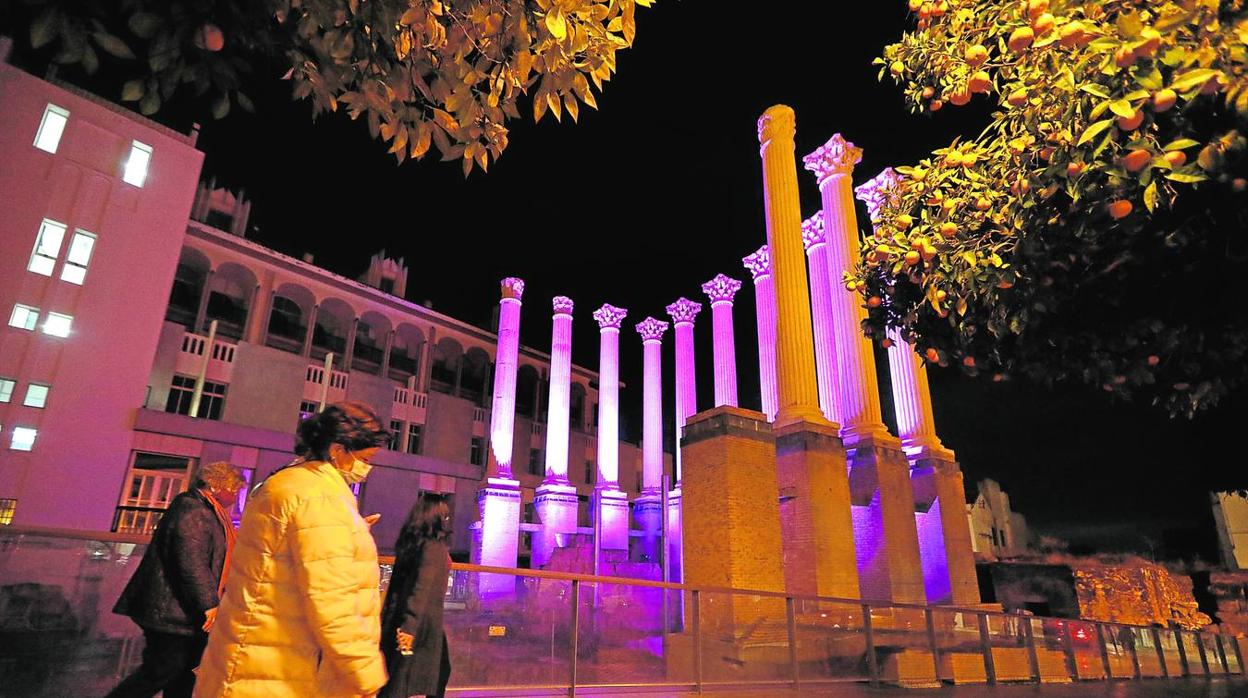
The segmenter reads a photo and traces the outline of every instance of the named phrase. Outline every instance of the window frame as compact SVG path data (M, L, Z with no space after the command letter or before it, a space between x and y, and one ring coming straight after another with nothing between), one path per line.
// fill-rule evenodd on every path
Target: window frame
M42 327L42 332L47 335L60 338L67 338L72 332L73 316L49 311L46 315ZM53 331L51 326L54 320L59 321L64 321L64 329L63 334L59 332L59 327L57 327L58 331Z
M122 182L140 188L144 187L154 153L152 146L137 140L132 140L126 161L123 163L122 174ZM143 153L141 165L136 161L136 153Z
M56 154L59 149L59 143L63 139L70 115L70 110L50 102L45 105L45 109L32 144L35 148L50 154ZM40 142L45 140L45 131L49 126L49 116L55 116L60 121L54 137L48 136L52 143Z
M11 402L13 392L16 390L17 382L15 379L0 377L0 404L8 403Z
M43 218L40 225L32 252L27 264L27 271L48 277L52 277L69 227L65 224L50 218ZM49 244L49 231L56 231L55 245Z
M9 447L10 450L25 452L31 452L37 440L38 434L38 429L34 427L22 426L17 426L12 429ZM29 441L22 441L22 447L19 447L19 435L23 435L27 433L30 435Z
M93 255L98 236L90 232L76 227L73 233L66 251L66 256L60 276L61 280L77 285L83 285L88 268ZM84 259L80 262L73 259L78 240L88 240ZM72 275L77 278L71 278L71 268L73 271Z
M8 325L15 328L28 331L35 331L39 323L41 313L39 308L19 303L16 303L11 313ZM23 317L24 321L19 324L18 319L19 311L24 311Z
M28 384L26 393L23 399L22 406L40 409L45 409L51 386L47 384L32 382ZM36 389L42 389L42 395L35 400L36 404L32 403L32 397Z

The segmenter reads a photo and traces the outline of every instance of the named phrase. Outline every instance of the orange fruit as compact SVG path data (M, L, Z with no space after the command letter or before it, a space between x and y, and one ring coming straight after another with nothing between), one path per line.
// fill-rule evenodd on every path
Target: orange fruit
M1118 220L1124 218L1132 212L1133 206L1131 202L1126 200L1116 200L1109 205L1109 213L1113 219Z
M210 23L206 23L197 29L193 37L193 41L196 46L210 52L219 52L224 46L224 36L222 30L217 26Z
M1170 164L1172 168L1178 168L1183 166L1187 160L1186 154L1183 151L1177 150L1175 151L1170 151L1164 155L1165 160Z
M974 368L976 364L973 356L967 356L963 358L962 363L965 367Z
M921 256L919 252L913 250L906 252L904 259L906 264L912 266L918 264L921 259Z
M1122 158L1123 168L1132 173L1138 172L1144 168L1151 160L1152 156L1149 151L1142 149L1135 149Z
M1047 12L1049 5L1049 0L1028 0L1026 7L1027 7L1028 18L1035 19Z
M1031 26L1036 36L1041 36L1046 34L1054 27L1054 16L1046 12L1033 19Z
M895 76L901 76L905 71L905 64L900 61L893 61L890 65L890 72Z
M1010 50L1017 53L1025 50L1031 45L1035 37L1035 33L1031 27L1020 27L1012 32L1009 37L1007 44Z
M969 102L972 94L968 88L963 87L954 90L946 95L949 101L956 106L962 106Z
M1064 47L1070 48L1077 46L1082 43L1086 35L1086 30L1083 24L1077 20L1066 24L1062 27L1059 33L1059 43Z
M913 217L908 214L900 214L894 218L894 224L899 228L903 230L909 228L913 221Z
M930 362L934 363L938 362L940 357L938 351L934 348L928 348L925 352L924 357Z
M991 206L991 201L985 197L981 197L977 199L975 204L975 208L980 211L984 211L988 210Z
M1242 177L1238 177L1232 180L1232 189L1237 192L1242 192L1248 189L1248 180Z
M1027 104L1029 99L1027 91L1023 88L1019 88L1010 93L1007 99L1008 104L1013 107L1021 107Z
M991 87L991 79L989 74L985 71L980 70L973 74L968 81L968 88L971 93L986 93L990 91Z
M978 67L988 60L988 52L985 46L981 44L976 44L967 48L964 52L964 60L972 67Z
M938 99L931 101L929 105L930 111L935 112L940 110L943 106L943 102Z
M868 307L873 308L878 308L882 303L882 299L878 296L872 296L867 299L866 303Z
M1119 48L1115 53L1115 62L1118 67L1125 68L1132 66L1135 62L1138 56L1128 46L1124 45Z
M1152 108L1155 113L1163 113L1173 107L1177 101L1177 95L1173 89L1165 88L1154 93L1152 97Z
M1070 162L1067 166L1067 175L1070 179L1076 177L1083 172L1086 166L1081 162Z
M1160 46L1162 36L1156 29L1149 27L1141 30L1141 38L1144 42L1135 49L1135 53L1138 57L1147 58L1151 58L1156 52Z
M1133 131L1141 126L1144 116L1142 110L1136 109L1132 109L1132 117L1119 116L1116 121L1118 128L1125 132Z
M951 238L957 235L958 229L957 225L951 222L945 222L940 225L939 230L940 234L946 238Z

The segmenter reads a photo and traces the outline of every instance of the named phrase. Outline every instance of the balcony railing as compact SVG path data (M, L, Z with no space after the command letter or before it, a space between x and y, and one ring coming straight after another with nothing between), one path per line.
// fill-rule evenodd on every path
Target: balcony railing
M848 683L920 686L948 682L1060 681L1157 677L1236 677L1226 695L1243 689L1245 640L1207 632L1047 618L966 608L917 606L734 589L704 588L632 579L454 564L445 601L445 623L454 665L450 695L567 695L572 689L599 694L641 689L668 694L733 689L813 691ZM0 527L0 686L15 696L100 696L136 665L142 640L139 628L108 611L141 560L145 538L127 535ZM383 559L383 590L390 567Z

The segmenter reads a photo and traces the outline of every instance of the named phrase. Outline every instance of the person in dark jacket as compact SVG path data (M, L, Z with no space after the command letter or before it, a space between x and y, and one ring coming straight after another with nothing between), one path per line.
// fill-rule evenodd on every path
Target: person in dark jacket
M193 488L177 496L160 520L136 572L123 591L113 611L130 617L143 629L145 642L141 665L108 694L108 698L148 698L162 691L164 698L190 698L195 680L193 670L197 667L207 641L207 631L212 627L229 564L229 554L235 535L229 513L246 481L236 467L219 461L202 467Z
M398 537L394 567L382 611L381 624L381 644L390 681L378 694L378 698L410 698L414 696L444 697L451 670L447 640L443 627L443 603L447 588L450 560L447 541L450 533L450 512L445 496L431 493L421 493Z

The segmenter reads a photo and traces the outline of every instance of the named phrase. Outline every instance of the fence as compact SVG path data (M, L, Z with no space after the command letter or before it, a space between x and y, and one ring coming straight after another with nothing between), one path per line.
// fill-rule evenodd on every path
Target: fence
M445 620L454 662L453 695L560 695L647 690L697 692L728 688L804 689L853 682L874 685L928 686L940 683L1055 682L1244 674L1242 641L1219 634L961 609L809 597L731 589L692 588L669 583L455 564L448 587ZM128 619L110 614L112 605L142 557L145 538L133 535L0 527L0 696L99 696L136 665L143 644L140 632ZM383 588L390 567L383 562Z

